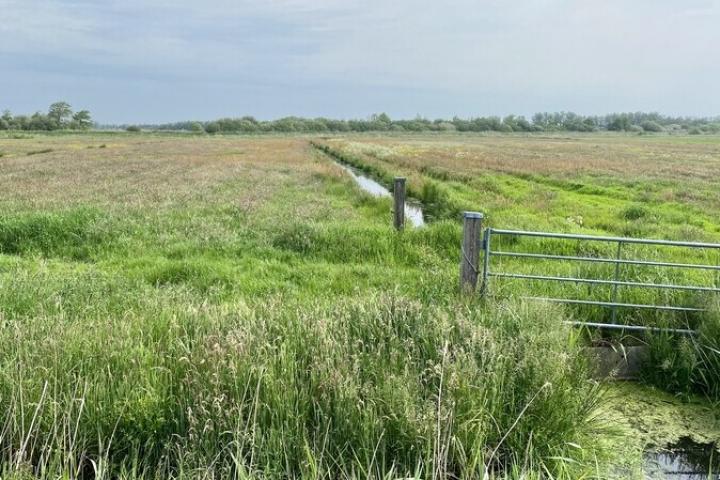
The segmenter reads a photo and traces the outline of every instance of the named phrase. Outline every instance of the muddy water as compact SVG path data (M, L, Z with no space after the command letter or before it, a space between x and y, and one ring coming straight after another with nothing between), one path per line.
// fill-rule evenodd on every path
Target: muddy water
M369 193L374 196L381 197L391 197L392 195L390 191L382 185L366 175L357 169L341 163L334 162L350 174L361 189ZM406 201L405 206L405 218L408 223L415 227L419 227L425 224L421 207L416 204L410 203Z
M720 462L714 445L704 445L695 443L688 439L683 439L677 444L661 449L646 452L644 460L645 479L650 480L720 480Z

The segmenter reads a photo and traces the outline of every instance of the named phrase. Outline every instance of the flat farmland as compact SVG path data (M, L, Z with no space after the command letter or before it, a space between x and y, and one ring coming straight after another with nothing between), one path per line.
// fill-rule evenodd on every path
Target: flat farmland
M447 137L326 139L320 142L339 158L389 182L396 174L408 177L409 193L422 201L431 220L458 219L463 211L478 211L485 215L485 224L494 228L702 242L716 242L720 239L718 177L720 145L716 136L702 138L599 135L581 136L497 136ZM553 262L502 257L495 260L496 270L526 275L613 279L614 265L577 262ZM612 286L539 282L499 279L491 283L494 293L516 295L524 294L563 298L610 301ZM498 237L494 245L501 250L574 256L615 257L617 245L609 243L525 239L518 237ZM622 268L623 280L669 284L713 286L717 284L716 272L708 271L651 268L628 265ZM717 265L720 258L717 250L650 247L624 244L624 258L682 263L691 260L695 263ZM686 292L622 288L617 301L634 304L683 305L696 308L713 301L713 297ZM692 318L669 318L656 312L628 311L623 314L626 323L667 324L677 327L697 324ZM588 321L609 321L611 311L605 308L582 307L577 315Z
M390 138L325 139L327 144L358 159L381 173L400 173L408 175L419 197L433 195L433 185L441 190L437 192L450 210L475 209L489 214L491 223L502 228L552 228L556 230L658 236L690 240L717 239L720 228L716 220L720 205L720 193L716 188L720 158L720 139L716 137L627 136L607 135L569 136L497 136Z
M720 144L718 137L625 136L403 135L326 137L95 133L71 135L9 134L0 137L0 397L0 478L479 478L512 479L643 478L643 451L688 437L701 444L719 440L717 357L702 357L706 345L676 338L632 339L654 345L655 361L643 371L643 385L615 385L595 379L584 349L599 334L570 328L564 320L605 316L601 310L584 311L519 299L523 293L603 295L602 291L496 282L490 299L458 294L458 269L462 210L482 211L492 227L720 242L720 194L716 189ZM391 199L374 197L360 190L338 159L387 184L398 175L407 176L409 193L422 203L428 225L397 232L392 228ZM709 343L719 318L712 312L696 317L622 317L627 322L690 324L703 330ZM637 255L717 263L716 254L637 249ZM714 275L674 273L670 277L629 271L649 281L717 282ZM557 248L560 253L585 253L581 246L510 241L503 248ZM711 302L712 297L629 297L649 301ZM503 266L535 273L546 267L518 261ZM572 274L578 266L556 266L552 273Z

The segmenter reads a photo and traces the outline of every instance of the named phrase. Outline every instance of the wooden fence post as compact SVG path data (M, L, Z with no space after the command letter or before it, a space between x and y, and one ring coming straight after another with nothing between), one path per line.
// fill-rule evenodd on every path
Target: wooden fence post
M483 213L473 212L464 212L463 233L463 238L461 248L460 271L460 287L462 292L466 293L470 293L474 292L477 286L478 278L478 267L480 244L480 233L482 229L483 217Z
M396 177L394 180L394 186L393 190L394 198L394 227L398 230L403 230L405 223L405 205L406 183L406 179L403 177Z

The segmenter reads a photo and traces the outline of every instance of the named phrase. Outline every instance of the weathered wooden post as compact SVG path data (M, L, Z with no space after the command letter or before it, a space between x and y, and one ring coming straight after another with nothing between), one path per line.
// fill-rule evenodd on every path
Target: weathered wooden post
M394 197L394 227L398 230L403 230L405 223L405 206L406 184L406 178L402 177L395 177L394 182L394 187L393 191Z
M460 270L460 288L463 293L470 293L474 292L477 286L478 278L478 270L480 243L480 233L482 229L483 214L476 212L464 212L463 237L461 249Z

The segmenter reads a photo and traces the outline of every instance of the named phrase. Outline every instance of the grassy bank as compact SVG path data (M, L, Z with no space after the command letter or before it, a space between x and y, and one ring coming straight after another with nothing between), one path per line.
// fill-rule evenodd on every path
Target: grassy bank
M9 471L43 472L44 476L74 476L79 471L105 477L124 471L148 477L193 476L199 472L212 476L315 477L408 475L478 477L487 469L500 475L525 464L530 473L544 468L570 479L570 473L592 468L592 418L597 386L588 379L580 349L568 347L568 333L555 314L521 305L501 305L492 309L438 309L395 295L340 301L327 305L276 298L256 302L207 305L202 296L176 289L137 291L112 298L113 281L81 278L69 283L78 294L92 296L104 291L105 301L66 306L62 312L7 320L3 333L2 373L0 391L7 407L3 414L3 463ZM58 287L37 281L38 298ZM108 316L107 309L122 308L122 316ZM589 452L568 446L568 442L586 446ZM580 466L567 464L558 458L574 459Z

